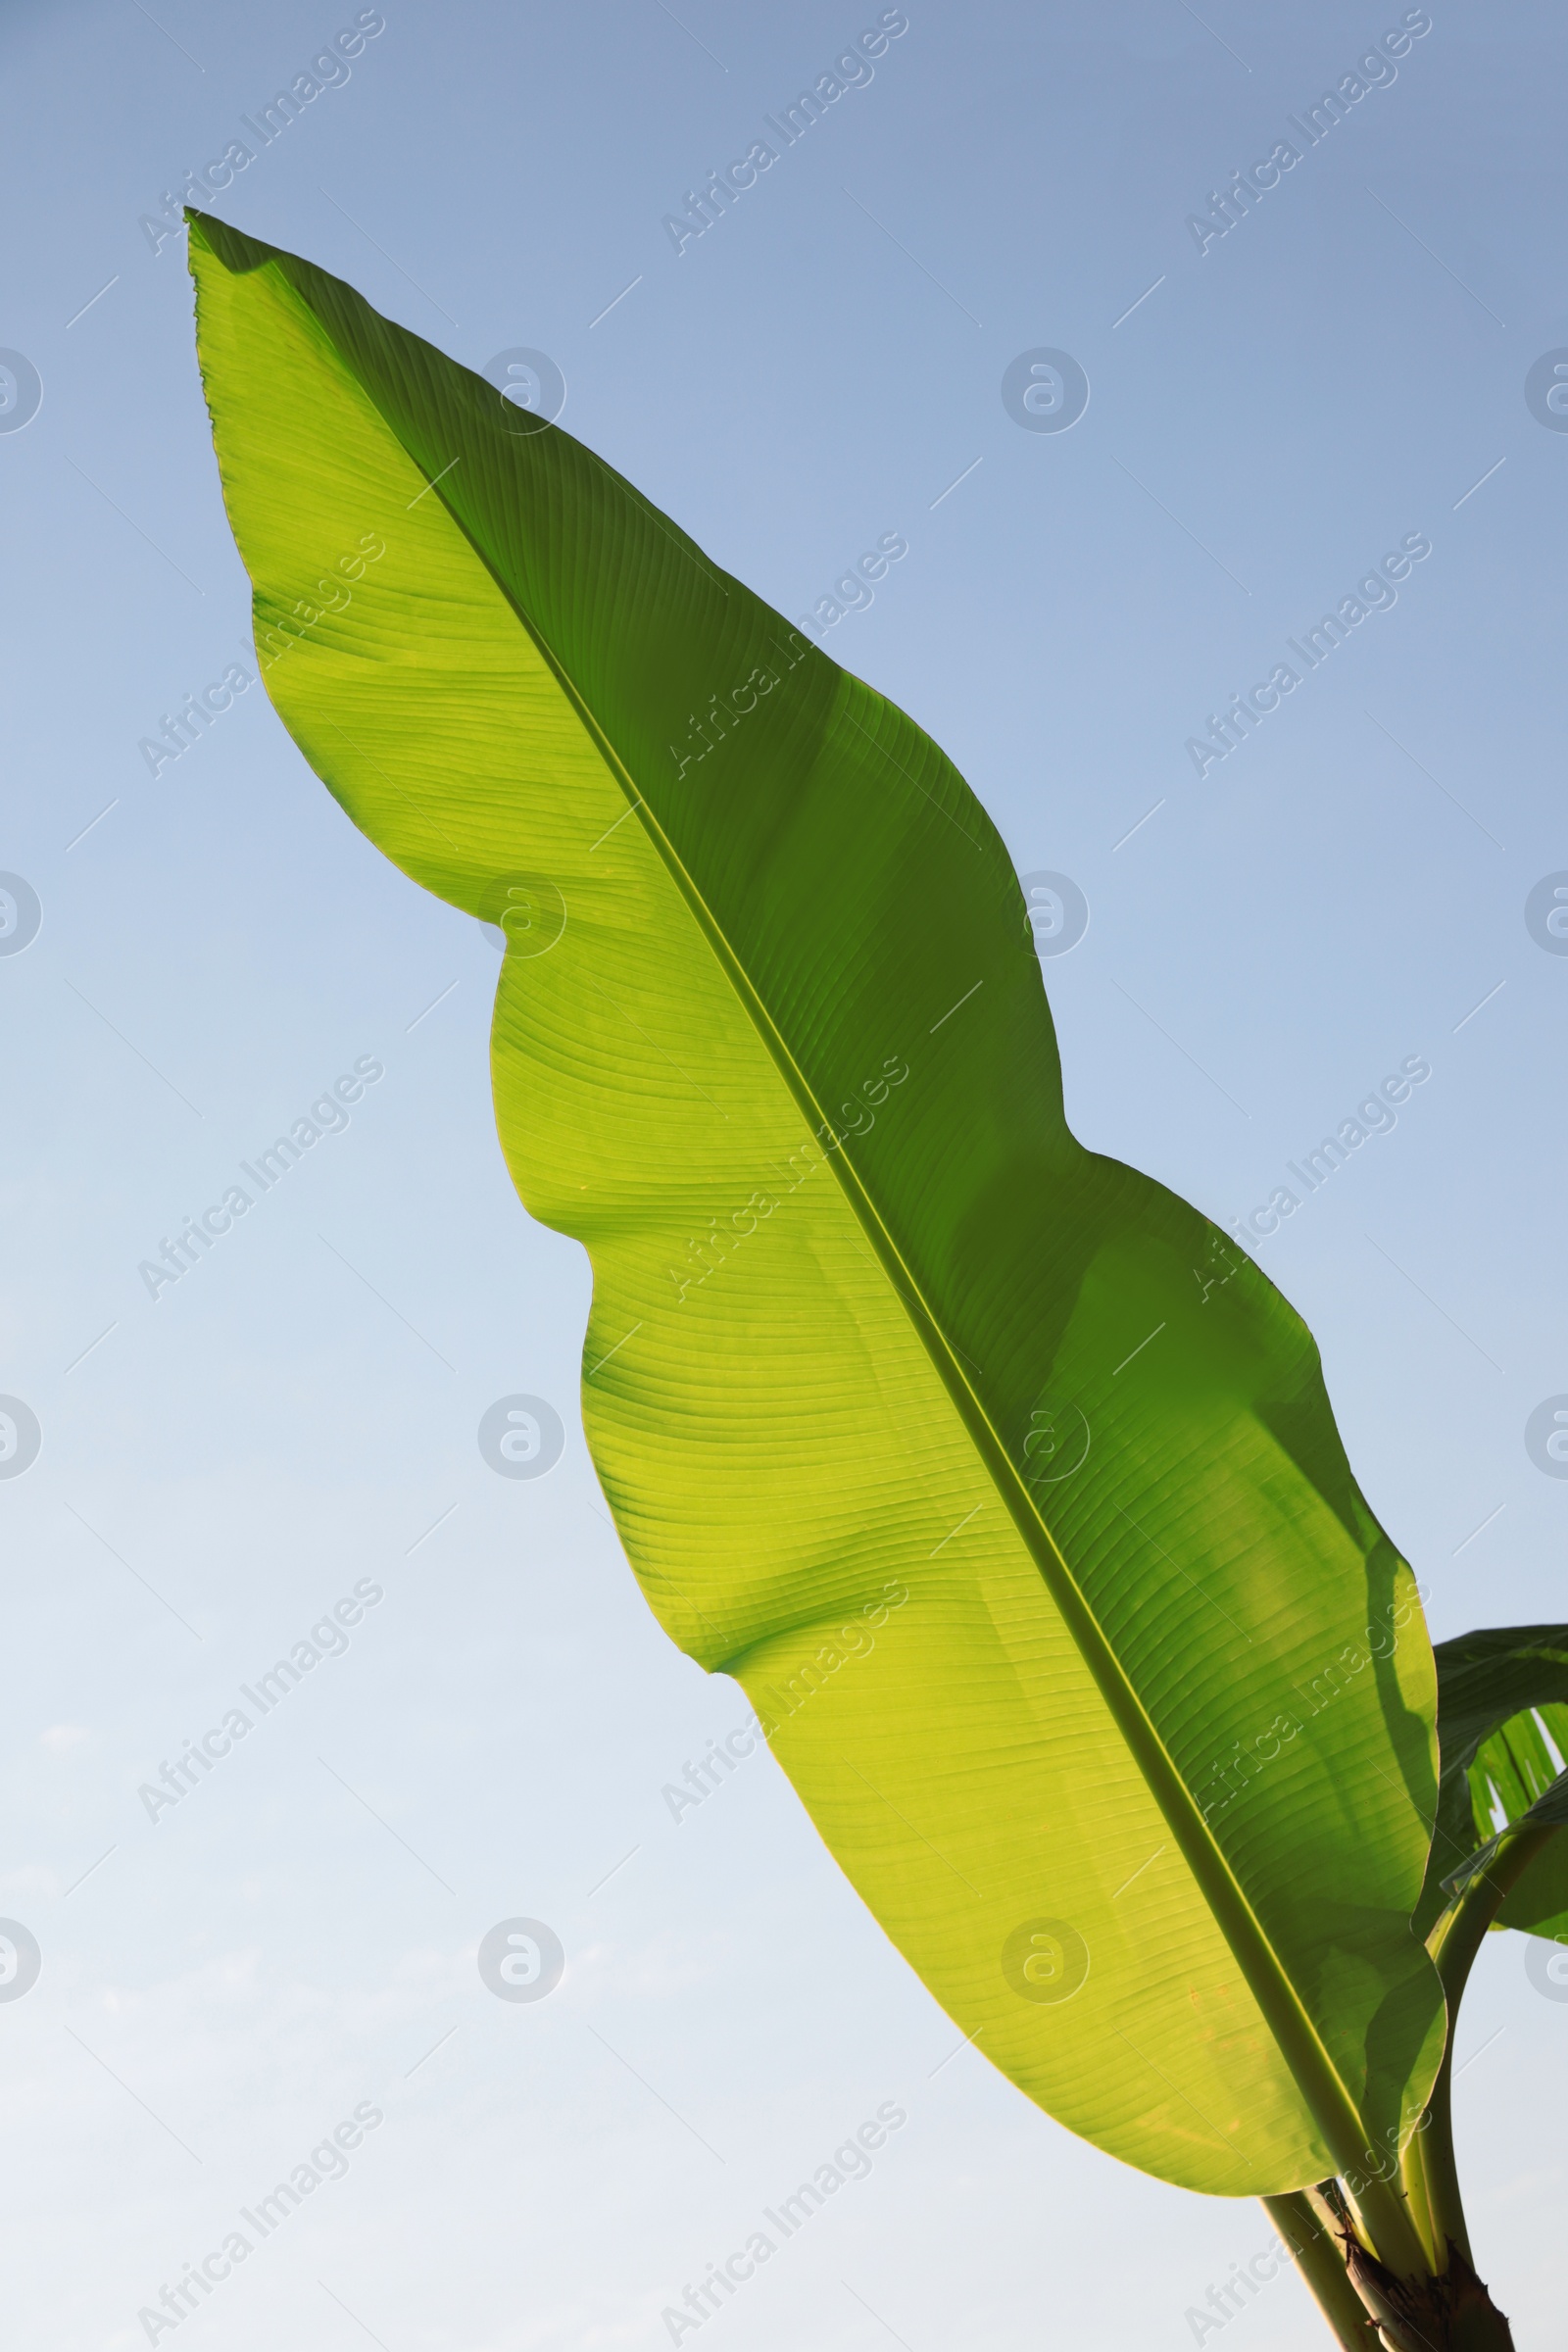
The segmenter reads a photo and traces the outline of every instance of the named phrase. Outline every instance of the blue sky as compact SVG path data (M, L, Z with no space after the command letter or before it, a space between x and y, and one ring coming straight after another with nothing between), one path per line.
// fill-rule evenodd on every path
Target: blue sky
M0 417L9 700L1 865L37 894L38 934L0 961L9 1055L2 1389L38 1416L40 1456L0 1494L6 1536L5 1910L39 1940L41 1979L0 2017L11 2227L4 2299L18 2336L82 2352L144 2344L137 2313L362 2105L384 2119L178 2332L180 2343L466 2352L663 2344L660 2310L884 2103L907 2113L869 2170L709 2328L741 2352L822 2346L1012 2352L1053 2331L1109 2352L1191 2344L1186 2311L1268 2237L1259 2208L1180 2197L1081 2147L968 2052L857 1903L765 1755L676 1825L659 1791L747 1709L658 1635L606 1522L575 1413L586 1262L521 1212L496 1151L485 1059L496 955L478 926L408 886L347 826L255 689L154 779L137 745L248 651L248 590L225 524L195 367L182 247L141 226L360 11L10 2L0 25L9 256L0 346L25 360ZM792 618L889 534L908 548L825 641L951 751L1029 872L1068 874L1090 907L1084 937L1047 968L1078 1134L1159 1176L1225 1224L1258 1207L1402 1065L1430 1073L1255 1251L1313 1327L1358 1478L1430 1590L1434 1632L1561 1617L1568 1489L1526 1451L1526 1421L1568 1385L1561 1064L1568 964L1526 928L1529 893L1568 864L1561 630L1568 441L1526 403L1527 373L1568 343L1560 254L1564 33L1545 9L1445 6L1313 145L1301 114L1426 11L1325 3L1300 24L1238 0L928 8L709 231L677 247L663 223L882 11L628 0L574 9L389 5L350 68L210 202L228 220L317 260L468 366L535 349L565 378L564 421ZM1496 1937L1465 2010L1459 2105L1479 2246L1525 2343L1546 2325L1565 2021ZM362 1059L381 1065L339 1128L156 1302L136 1266ZM278 1655L369 1583L346 1644L156 1821L136 1793ZM514 1916L554 1927L567 1973L538 2004L492 1999L474 1967L481 1936ZM554 1404L565 1451L537 1481L494 1477L474 1442L480 1415L510 1394ZM1034 351L1069 354L1090 391L1070 430L1021 430L1002 381ZM1226 2342L1306 2352L1320 2326L1289 2278L1227 2327ZM1430 546L1312 669L1289 649L1414 539ZM1232 701L1293 662L1300 680L1219 759L1193 756ZM1213 204L1243 172L1255 193L1219 235Z

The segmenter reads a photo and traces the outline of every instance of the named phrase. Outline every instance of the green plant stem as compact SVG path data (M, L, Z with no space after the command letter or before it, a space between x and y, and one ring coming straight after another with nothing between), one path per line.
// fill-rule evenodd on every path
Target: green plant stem
M1368 2352L1367 2310L1350 2283L1342 2252L1330 2230L1325 2228L1306 2192L1298 2191L1262 2198L1280 2238L1291 2251L1298 2271L1316 2300L1343 2352Z
M1427 1946L1442 1978L1448 2015L1447 2046L1428 2105L1428 2127L1410 2140L1402 2165L1413 2209L1425 2209L1433 2241L1434 2270L1446 2271L1448 2244L1456 2246L1468 2262L1473 2261L1459 2187L1452 2133L1451 2091L1457 2018L1469 1972L1500 1906L1533 1858L1556 1832L1550 1825L1535 1825L1503 1837L1491 1863L1467 1882L1431 1931ZM1412 2193L1412 2175L1419 2184L1419 2193Z
M1425 2171L1424 2146L1432 2111L1429 2103L1420 2127L1412 2133L1400 2155L1399 2178L1413 2223L1427 2250L1429 2267L1435 2275L1446 2267L1446 2243L1439 2237L1432 2210L1430 2183Z

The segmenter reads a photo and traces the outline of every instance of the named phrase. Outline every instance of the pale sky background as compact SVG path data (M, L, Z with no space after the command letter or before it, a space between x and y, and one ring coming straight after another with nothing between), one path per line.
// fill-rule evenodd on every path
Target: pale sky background
M0 864L37 892L42 929L0 966L7 1056L1 1387L39 1416L43 1450L1 1494L5 1748L0 1910L37 1937L43 1973L0 2017L6 2341L72 2352L144 2345L137 2313L362 2102L385 2121L170 2341L187 2351L657 2352L662 2309L885 2101L908 2124L701 2335L705 2352L1181 2352L1190 2306L1269 2235L1262 2210L1166 2190L1074 2141L967 2049L852 1894L765 1754L677 1827L659 1790L746 1708L656 1630L603 1513L576 1412L586 1260L521 1211L494 1143L485 1046L497 957L477 926L405 883L346 823L255 689L154 783L136 745L248 647L248 588L226 528L195 366L183 249L137 226L358 13L314 0L6 3L0 18L0 175L9 229L0 341L38 370L42 408L0 441L8 703ZM1313 1325L1356 1473L1430 1591L1434 1633L1563 1617L1568 1491L1526 1453L1526 1418L1568 1386L1563 1081L1568 964L1526 931L1527 894L1568 863L1562 639L1568 440L1530 413L1526 371L1568 340L1561 245L1568 56L1557 11L1446 1L1385 85L1201 256L1184 222L1407 13L1399 6L1106 0L1096 6L909 0L907 33L715 229L676 257L660 221L880 13L846 1L605 0L564 8L386 1L384 32L213 208L325 266L466 365L536 347L565 375L564 422L791 617L889 531L910 552L827 642L953 753L1028 871L1065 871L1091 907L1082 943L1047 968L1076 1129L1228 1222L1409 1055L1432 1077L1257 1255ZM1559 2295L1568 2010L1534 1991L1514 1936L1487 1948L1461 2025L1460 2135L1479 2253L1525 2348L1551 2341ZM135 1268L361 1055L385 1069L334 1135L155 1304ZM351 1640L177 1807L149 1822L136 1789L362 1579L382 1589ZM1409 533L1433 552L1318 672L1200 782L1183 745ZM566 1450L547 1478L501 1480L478 1454L479 1415L514 1392L555 1404ZM514 1915L557 1931L567 1973L537 2004L492 1998L474 1966L480 1936ZM1007 364L1038 347L1072 354L1092 393L1070 432L1021 431L1000 394ZM1328 2339L1290 2278L1225 2329L1225 2352L1306 2352Z

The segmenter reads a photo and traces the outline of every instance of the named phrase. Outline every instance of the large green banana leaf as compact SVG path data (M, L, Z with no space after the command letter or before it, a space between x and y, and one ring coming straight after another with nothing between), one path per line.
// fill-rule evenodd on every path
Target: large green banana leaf
M1564 1771L1547 1784L1542 1794L1509 1818L1482 1843L1444 1884L1451 1896L1459 1894L1477 1875L1485 1872L1520 1830L1550 1830L1557 1833L1568 1827L1568 1771ZM1540 1859L1558 1850L1561 1841L1557 1839L1542 1849ZM1511 1924L1502 1917L1505 1901L1493 1923L1495 1927ZM1535 1931L1550 1936L1549 1926Z
M1429 1929L1446 1903L1445 1886L1499 1828L1517 1826L1553 1785L1568 1751L1568 1625L1479 1630L1437 1645L1441 1772L1438 1814L1426 1886L1416 1914L1419 1932ZM1555 1937L1568 1934L1568 1837L1557 1837L1533 1860L1498 1909L1496 1924Z
M643 1592L676 1643L743 1684L832 1853L957 2026L1040 2105L1104 2149L1169 2180L1224 2194L1284 2190L1354 2162L1424 2099L1443 2033L1438 1983L1407 1923L1422 1881L1436 1789L1434 1667L1410 1575L1355 1488L1309 1334L1263 1275L1203 1217L1141 1173L1081 1149L1065 1125L1056 1048L1019 887L1002 841L951 762L909 718L805 642L602 462L306 264L198 217L190 231L202 363L229 517L250 575L269 692L303 753L359 827L418 883L508 932L492 1036L497 1126L531 1213L586 1246L595 1274L582 1403L595 1462Z

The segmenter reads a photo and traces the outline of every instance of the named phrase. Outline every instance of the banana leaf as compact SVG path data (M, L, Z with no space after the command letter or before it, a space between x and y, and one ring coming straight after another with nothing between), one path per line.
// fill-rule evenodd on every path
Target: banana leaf
M1354 1484L1308 1331L1258 1268L1203 1215L1138 1171L1082 1148L1065 1124L1058 1054L1022 894L1002 839L953 764L909 717L807 642L596 455L295 257L192 216L200 359L229 518L248 572L268 692L302 752L356 825L416 882L505 933L491 1057L498 1135L527 1209L587 1249L594 1278L581 1401L593 1457L636 1577L669 1638L707 1669L736 1677L832 1854L956 2026L1034 2101L1103 2149L1168 2180L1226 2195L1287 2191L1384 2149L1426 2098L1444 2034L1439 1981L1410 1930L1436 1801L1434 1665L1411 1574Z
M1478 1875L1486 1871L1496 1853L1515 1831L1532 1827L1558 1830L1568 1826L1568 1770L1548 1784L1543 1793L1490 1837L1444 1884L1450 1898L1456 1895Z
M1453 1886L1471 1874L1465 1865L1504 1828L1517 1826L1554 1785L1568 1755L1568 1625L1480 1630L1437 1645L1441 1772L1438 1812L1427 1881L1415 1918L1423 1936L1442 1912ZM1498 1909L1495 1923L1554 1938L1568 1934L1568 1838L1555 1838L1533 1861Z

